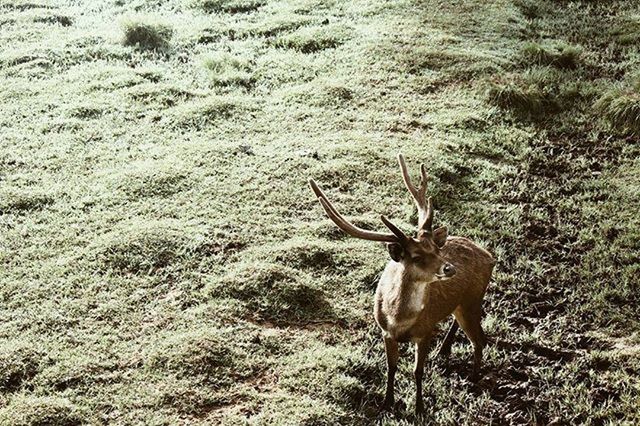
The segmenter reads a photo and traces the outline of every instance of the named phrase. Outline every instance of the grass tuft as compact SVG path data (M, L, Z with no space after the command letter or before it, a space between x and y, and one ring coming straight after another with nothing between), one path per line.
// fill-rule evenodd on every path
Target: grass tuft
M321 395L323 398L350 408L356 408L360 406L367 395L369 386L381 378L380 371L374 360L368 357L363 351L356 347L346 348L322 344L315 344L287 357L284 362L291 367L281 376L280 384L286 388L315 397Z
M123 43L126 46L133 46L140 49L151 50L163 50L168 48L171 39L173 35L173 29L170 25L157 21L153 18L138 16L126 19L122 24L122 29L124 34Z
M546 101L544 94L538 88L530 86L524 86L516 82L510 81L503 82L494 80L491 84L487 92L489 102L503 109L509 110L524 115L541 113L544 109L544 105Z
M22 190L0 191L0 213L17 212L28 212L42 209L56 202L52 195L43 192L39 190L31 189L33 190L20 189Z
M515 0L514 3L518 8L524 17L528 19L535 19L539 18L543 15L543 11L541 9L541 5L538 1L534 0Z
M60 25L64 27L70 27L73 23L73 19L68 16L64 15L59 15L53 14L51 15L39 16L35 17L33 21L37 23L43 23L47 24Z
M495 78L490 82L486 93L489 102L502 109L508 110L519 116L542 117L549 113L559 112L571 109L583 101L592 97L594 93L593 85L580 81L572 74L549 67L533 67L521 73L515 73Z
M241 111L249 109L245 103L240 99L236 97L226 96L209 96L209 97L197 99L181 105L176 106L172 111L172 116L168 118L172 123L180 127L194 128L201 129L218 121L230 118Z
M146 160L131 164L125 171L109 170L109 179L112 190L120 191L126 194L131 200L138 200L142 198L153 197L166 197L184 190L188 188L189 179L186 171L172 162L162 161Z
M327 80L315 80L308 83L295 86L287 90L284 95L287 100L293 103L302 103L314 106L330 108L342 108L354 98L355 94L354 90L346 86L342 82Z
M220 387L233 383L233 377L249 376L252 372L246 349L251 346L251 334L244 331L241 336L236 335L241 331L233 329L214 328L174 333L165 340L160 342L150 350L145 363L148 369L168 371L181 377L199 377L215 387ZM230 345L231 340L234 344Z
M172 107L181 102L192 99L196 96L195 92L173 84L159 83L145 83L136 85L128 89L126 93L133 101L146 105L162 108Z
M303 53L312 53L327 49L336 48L343 44L349 36L349 32L347 28L342 26L318 26L314 27L304 27L291 34L283 35L279 37L275 40L275 46L282 48L294 49Z
M626 46L637 45L640 41L640 15L630 15L632 16L627 16L623 19L610 30L611 35L619 43Z
M336 267L337 258L336 260L333 246L329 244L322 244L314 243L304 240L293 239L287 242L288 243L277 248L275 259L277 263L297 269L325 270Z
M250 66L249 61L244 58L224 52L215 52L204 57L203 62L203 66L207 71L212 82L218 86L229 86L233 85L249 87L253 82L253 77L250 71Z
M545 45L537 43L528 43L522 48L521 53L522 61L528 65L552 66L563 69L573 69L577 67L580 60L581 51L578 47L563 44L549 45Z
M75 106L68 111L68 115L75 118L82 119L93 119L101 117L105 113L105 109L99 105L93 103L88 104L80 105Z
M220 12L233 13L245 13L254 11L266 4L266 0L194 0L190 3L192 7L199 9L207 13L216 13Z
M595 109L604 116L613 128L621 132L626 133L636 134L640 133L640 78L636 78L636 81L628 87L617 87L604 94L594 105Z

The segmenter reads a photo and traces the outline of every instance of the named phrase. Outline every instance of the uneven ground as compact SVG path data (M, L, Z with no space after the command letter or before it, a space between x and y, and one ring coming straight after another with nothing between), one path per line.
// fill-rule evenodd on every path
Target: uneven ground
M640 160L640 73L640 6L635 2L512 0L492 1L324 1L304 0L34 1L0 0L0 302L0 424L80 424L406 424L414 421L410 347L403 350L395 414L379 414L384 378L384 352L371 312L376 277L388 257L382 245L345 238L325 217L305 181L313 175L345 214L362 226L380 229L378 214L386 213L409 232L416 224L416 214L399 176L394 156L401 150L414 169L424 160L431 176L438 222L487 246L499 260L486 302L485 328L495 343L487 348L482 380L469 382L471 348L460 333L450 361L430 359L425 383L428 421L440 424L639 424L640 388Z

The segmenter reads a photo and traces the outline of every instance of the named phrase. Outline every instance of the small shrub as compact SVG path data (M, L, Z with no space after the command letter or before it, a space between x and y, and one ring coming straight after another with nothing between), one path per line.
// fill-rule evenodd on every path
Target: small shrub
M575 46L563 45L547 46L536 43L529 43L522 49L521 54L523 62L529 65L552 66L563 69L571 69L576 68L580 60L581 50Z
M610 124L615 129L624 133L629 133L636 134L640 133L640 78L637 78L635 82L628 88L618 87L611 90L598 99L594 106L596 111L600 112Z
M172 27L166 24L158 22L154 22L149 18L143 18L130 18L122 23L122 27L124 34L123 44L127 46L134 46L141 49L156 50L161 50L169 47L169 43L173 35L173 31Z

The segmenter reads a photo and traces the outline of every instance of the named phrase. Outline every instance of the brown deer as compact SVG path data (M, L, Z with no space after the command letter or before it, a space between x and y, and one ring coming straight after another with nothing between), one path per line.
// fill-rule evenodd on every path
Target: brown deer
M348 221L339 213L316 183L310 178L310 185L328 216L338 227L351 236L368 240L386 242L391 259L383 271L377 287L374 305L375 320L383 332L388 371L384 409L390 409L394 402L394 381L399 356L398 343L412 341L415 345L416 414L423 413L422 382L425 359L437 324L453 314L455 318L438 352L439 356L448 356L458 325L462 328L474 347L474 361L472 379L476 378L481 366L483 349L487 341L481 326L482 302L495 262L490 253L466 238L449 236L446 226L432 229L434 213L431 197L425 198L428 181L425 166L421 164L421 178L419 187L412 185L403 156L399 153L398 158L404 182L415 202L419 213L418 231L415 237L407 235L382 215L381 220L391 233L376 232L359 228Z

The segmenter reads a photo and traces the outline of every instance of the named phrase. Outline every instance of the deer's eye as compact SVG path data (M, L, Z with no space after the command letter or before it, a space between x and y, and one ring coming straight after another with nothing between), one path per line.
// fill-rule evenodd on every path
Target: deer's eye
M411 259L413 262L418 263L422 262L423 261L423 257L421 256L412 256Z

